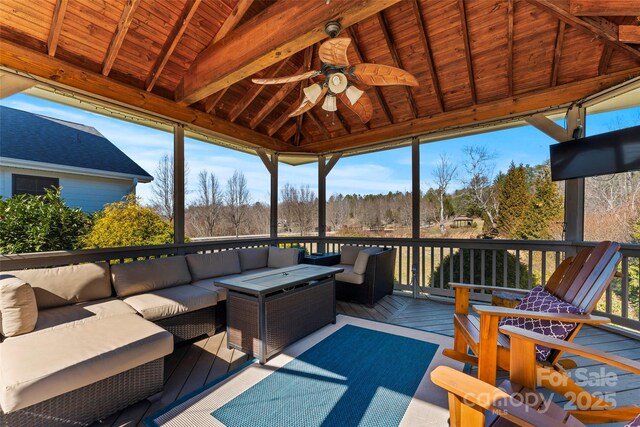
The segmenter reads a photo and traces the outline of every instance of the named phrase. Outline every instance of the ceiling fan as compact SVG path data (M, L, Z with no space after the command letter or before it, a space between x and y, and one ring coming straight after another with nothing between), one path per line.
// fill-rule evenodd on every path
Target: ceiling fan
M324 79L303 89L304 95L303 100L296 110L291 113L288 117L295 117L308 111L320 102L324 96L322 107L325 111L332 112L337 110L336 97L348 108L353 111L365 124L371 119L373 112L371 100L365 92L354 85L356 82L373 86L397 85L418 86L416 78L408 72L398 68L381 64L365 63L350 65L347 56L347 48L351 42L351 38L336 38L342 28L338 22L328 22L324 29L331 38L320 45L318 53L321 63L321 69L307 72L299 75L276 78L253 78L252 82L258 84L282 84L299 81L323 75Z

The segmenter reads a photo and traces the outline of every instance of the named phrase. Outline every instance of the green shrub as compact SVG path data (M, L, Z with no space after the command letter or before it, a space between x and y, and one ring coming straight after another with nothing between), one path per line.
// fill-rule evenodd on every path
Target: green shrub
M90 218L79 209L67 207L61 197L59 189L51 189L44 195L37 196L24 194L5 199L0 198L0 253L19 253L77 249L81 247L81 239L90 226Z
M112 203L105 206L104 210L97 215L93 229L84 239L85 248L100 248L130 246L159 245L173 243L173 226L162 218L156 211L151 208L141 206L135 196L130 195L124 201Z
M308 255L308 251L304 246L304 245L297 243L282 243L277 246L280 248L293 248L304 249L305 253L305 255Z
M440 281L440 274L444 271L443 281L445 288L448 288L448 282L460 282L478 284L482 284L481 275L481 267L482 259L480 250L474 250L474 271L473 278L470 277L470 265L471 253L469 249L463 249L463 280L461 280L460 273L460 251L453 253L453 260L450 255L445 256L440 266L434 270L433 277L433 282L434 286L439 287ZM507 285L510 287L515 287L524 289L528 288L528 266L520 261L520 277L518 285L515 283L516 279L516 266L517 260L514 254L507 253ZM485 251L484 280L484 284L488 285L492 285L492 251ZM496 285L503 285L504 265L504 257L502 251L497 251L496 256ZM453 262L453 278L449 281L450 263ZM535 273L532 282L534 286L539 284L539 278Z

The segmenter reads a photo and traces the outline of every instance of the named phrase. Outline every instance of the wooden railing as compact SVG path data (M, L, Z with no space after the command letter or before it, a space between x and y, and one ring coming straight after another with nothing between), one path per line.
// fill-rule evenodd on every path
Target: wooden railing
M450 281L474 282L508 288L513 287L529 288L545 282L566 255L575 253L584 247L595 246L594 242L538 241L462 239L353 238L346 237L288 237L279 239L258 238L203 241L174 245L69 251L11 255L0 255L0 270L46 267L91 262L106 261L111 263L200 252L208 252L239 248L275 245L304 247L308 253L316 252L323 247L326 252L338 252L343 244L396 247L395 290L408 296L433 295L452 298L454 292L447 286ZM640 276L640 245L622 244L623 259L620 268L621 277L615 279L598 307L599 313L610 317L616 324L640 331ZM489 295L482 293L476 293L474 299L488 301Z

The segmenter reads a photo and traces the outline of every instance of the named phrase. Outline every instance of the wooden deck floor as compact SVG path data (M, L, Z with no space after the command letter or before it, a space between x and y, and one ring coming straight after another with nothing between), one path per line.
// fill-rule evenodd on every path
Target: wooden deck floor
M234 369L248 359L247 355L237 350L229 350L226 346L226 334L222 332L213 336L185 345L178 346L172 355L167 357L165 365L165 389L161 399L155 402L142 401L107 419L97 425L104 426L134 426L141 425L144 418L194 390ZM386 297L372 308L354 304L338 302L338 313L391 323L446 334L453 334L452 318L453 305L445 303L394 295ZM577 337L576 342L632 359L640 359L640 341L599 329L588 327L582 329ZM607 372L614 372L618 376L614 386L594 386L589 389L605 392L615 392L615 400L619 405L640 404L640 377L625 373L613 369ZM580 367L587 367L590 372L599 370L601 366L581 358L574 358ZM561 399L553 399L561 403Z

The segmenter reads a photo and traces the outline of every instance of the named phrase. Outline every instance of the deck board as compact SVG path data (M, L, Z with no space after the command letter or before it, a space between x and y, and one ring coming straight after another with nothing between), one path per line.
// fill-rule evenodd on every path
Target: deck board
M165 389L161 399L155 402L142 401L104 420L99 426L130 427L141 425L144 418L198 388L226 374L248 360L247 355L237 350L228 349L226 345L226 332L221 332L211 337L206 337L194 342L177 346L173 354L165 359ZM397 295L392 295L384 298L372 308L352 303L337 302L338 313L449 335L453 334L452 316L454 311L453 304L423 299L413 299ZM640 359L640 341L593 327L583 327L574 342L586 345L632 359ZM616 401L620 404L630 404L640 394L640 377L626 373L618 369L607 370L618 375L615 387L605 387L610 391L616 392ZM597 372L603 365L580 357L572 357L580 368L587 368L589 372ZM555 397L560 404L566 404L566 399ZM603 387L589 387L593 391L603 391Z

